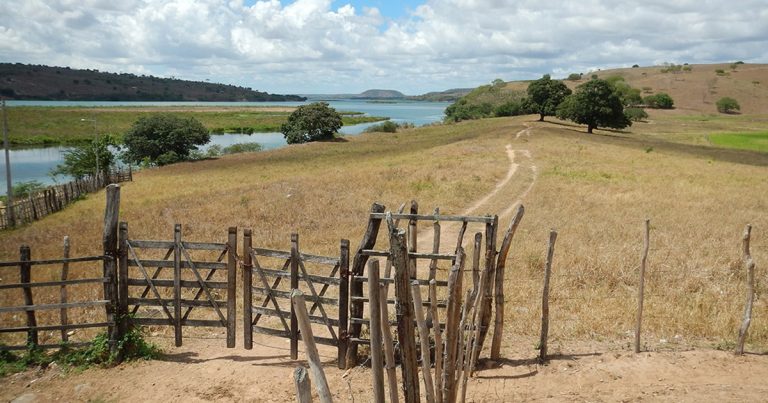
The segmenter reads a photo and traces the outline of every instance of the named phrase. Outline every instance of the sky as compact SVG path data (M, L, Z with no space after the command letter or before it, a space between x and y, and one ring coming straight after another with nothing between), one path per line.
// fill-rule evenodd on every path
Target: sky
M768 62L768 5L765 0L515 0L425 0L419 1L355 0L0 0L0 62L28 63L83 68L240 85L274 93L357 93L369 89L394 89L412 95L455 88L475 87L500 78L504 80L536 79L547 73L555 77L607 68L656 65L665 63Z

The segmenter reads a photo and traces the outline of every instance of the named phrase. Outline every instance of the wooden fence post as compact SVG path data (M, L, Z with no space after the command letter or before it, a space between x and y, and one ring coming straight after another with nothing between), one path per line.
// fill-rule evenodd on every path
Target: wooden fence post
M332 402L331 393L329 389L317 348L315 343L310 321L303 294L300 290L294 288L291 292L291 301L295 311L297 322L301 330L301 338L304 343L309 365L315 379L317 391L321 402Z
M299 285L299 281L298 277L299 273L299 238L297 233L291 233L291 241L290 282L291 289L298 289ZM297 320L295 304L291 304L290 331L290 351L291 359L295 360L298 359L298 351L299 325ZM304 339L303 334L302 337Z
M118 333L116 324L119 318L115 315L118 303L117 298L117 279L118 233L118 225L120 201L120 185L110 185L106 190L106 203L103 232L103 274L106 280L104 287L104 296L109 302L106 306L107 321L113 323L108 328L108 332L112 351L117 352L117 343L120 336Z
M70 256L70 241L68 236L64 236L63 243L63 255L64 259L68 259ZM62 265L60 278L62 282L68 280L69 262L65 261ZM68 300L66 285L63 283L60 287L60 304L66 304ZM66 326L68 323L68 310L65 308L60 308L60 321L62 326ZM61 329L61 338L62 342L68 342L68 334L67 329Z
M339 369L346 369L346 358L349 342L349 336L347 332L348 327L349 305L349 280L350 276L349 267L349 248L350 244L348 239L342 239L340 243L339 280L340 278L339 295L339 324L338 329L339 335L337 357L337 365Z
M418 330L421 350L422 372L422 377L424 382L425 388L426 399L428 403L435 403L435 396L433 380L431 370L429 339L429 331L426 324L423 309L419 282L415 280L411 282L411 288L414 312Z
M451 269L448 279L448 295L446 317L445 344L443 355L443 372L442 377L443 397L443 401L453 402L455 398L455 376L458 341L459 326L461 310L462 296L462 281L465 256L463 248L458 246L455 262Z
M481 295L484 295L481 301L483 308L478 308L481 314L481 327L478 342L479 347L478 354L482 349L486 336L488 332L492 313L493 291L493 279L495 275L496 263L496 245L498 229L498 216L494 216L492 223L486 224L486 258L484 270L487 272L489 277L484 288L481 288Z
M296 389L297 403L312 403L311 388L311 382L308 376L306 368L302 366L297 366L294 371L293 378Z
M550 231L544 277L544 283L542 293L542 306L541 329L541 335L539 345L540 350L539 359L542 362L546 360L547 352L547 345L549 322L549 287L551 274L551 270L555 243L557 237L557 233L554 229Z
M252 230L248 228L244 229L243 246L243 269L242 273L243 303L243 347L248 350L251 350L253 346L253 336L252 325L253 321L252 298L252 258L251 254L252 240Z
M390 234L390 240L391 254L395 271L395 304L397 320L398 339L400 343L402 378L405 401L409 403L419 401L420 396L419 392L418 369L415 341L414 315L409 285L409 267L407 243L405 230L395 228Z
M229 227L228 232L227 253L228 257L227 266L227 284L228 288L227 293L227 348L234 348L236 344L236 322L237 274L237 227ZM245 305L242 309L248 309Z
M396 365L394 353L394 344L389 321L388 302L388 288L387 284L380 284L379 306L381 314L381 324L382 336L386 361L386 366L388 381L389 396L391 402L399 402L398 393L396 371Z
M407 234L407 244L409 255L408 259L409 269L409 277L414 280L417 276L417 262L415 257L411 257L409 254L417 252L417 237L418 233L417 226L418 221L414 218L410 218L408 223ZM418 203L413 199L410 204L410 214L418 214Z
M181 296L181 253L180 248L182 239L181 228L181 224L174 224L174 250L173 254L174 258L174 318L174 324L175 346L178 347L182 345L182 331Z
M742 240L742 260L747 273L746 284L747 287L745 309L743 319L740 327L736 349L736 354L740 355L744 353L744 346L748 330L750 326L754 299L754 275L755 263L751 255L750 248L750 240L752 227L749 223L745 228Z
M434 332L435 352L435 374L434 378L435 382L435 397L437 402L442 402L442 372L443 354L442 331L440 324L437 303L436 281L433 277L429 283L430 308L432 320L432 327Z
M382 344L382 324L380 306L380 289L379 260L370 260L368 263L369 309L370 319L370 338L371 360L371 372L373 388L373 401L377 403L384 403L384 384Z
M644 225L644 243L639 274L638 290L637 311L634 346L634 353L640 353L641 337L641 332L644 298L644 281L646 269L647 259L649 248L649 238L650 220L646 218Z
M118 297L118 307L117 311L118 319L118 334L121 339L127 334L131 320L128 316L128 300L129 294L128 280L129 276L128 259L128 222L120 222L119 227L118 240L119 244L118 251L118 289L117 293Z
M32 307L34 305L31 288L29 285L25 285L22 289L23 293L24 304L31 309L26 310L27 326L30 328L27 332L27 344L30 349L35 348L39 343L35 312ZM20 282L26 284L31 283L31 264L26 262L31 261L31 251L29 246L23 245L20 249L20 261L22 262L20 266Z
M506 232L503 239L496 262L495 293L494 299L495 301L495 311L494 330L491 349L491 360L498 360L500 357L500 351L502 339L504 322L504 282L506 262L511 245L512 239L522 219L524 212L524 205L519 205L515 215Z
M375 244L382 219L370 217L369 219L365 233L353 259L352 266L350 270L353 277L359 277L363 276L364 268L369 257L362 254L362 250L371 249ZM350 302L350 318L362 319L363 315L363 301L359 300L355 300ZM357 353L358 343L354 342L350 342L347 352L347 367L351 367L357 363ZM359 281L352 281L350 285L350 295L353 297L363 297L363 284ZM361 329L361 323L349 323L349 338L359 338ZM370 213L383 213L385 210L385 206L377 203L373 203Z

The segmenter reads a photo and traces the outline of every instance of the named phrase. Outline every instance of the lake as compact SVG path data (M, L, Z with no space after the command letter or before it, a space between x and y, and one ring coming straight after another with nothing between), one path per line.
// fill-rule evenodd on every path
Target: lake
M445 108L451 103L443 102L428 102L406 101L387 103L358 100L332 100L326 102L338 111L353 111L362 112L369 116L384 116L397 123L409 122L417 126L434 123L443 120ZM11 168L14 183L35 180L45 184L52 184L56 181L65 182L70 178L54 178L49 175L50 170L62 162L62 153L69 148L62 146L21 149L10 150ZM312 101L302 102L99 102L77 101L7 101L8 106L108 107L121 106L291 106L302 105ZM213 145L225 147L233 144L254 142L261 144L264 149L272 149L282 147L287 145L281 133L255 133L250 135L244 134L215 134L208 145L200 147L204 150ZM344 135L358 135L369 126L380 122L341 127L340 133ZM0 191L0 195L6 195L6 183L4 157L0 157Z

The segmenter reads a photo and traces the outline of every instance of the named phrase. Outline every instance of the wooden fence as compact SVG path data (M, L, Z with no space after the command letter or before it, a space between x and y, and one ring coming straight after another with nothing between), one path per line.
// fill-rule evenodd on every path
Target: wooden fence
M85 194L101 190L111 183L117 183L132 181L132 171L129 166L128 169L112 171L107 174L91 175L59 185L51 186L41 191L21 199L14 199L13 210L15 225L33 222L43 217L57 212L77 200ZM11 227L9 206L1 206L0 211L0 229Z

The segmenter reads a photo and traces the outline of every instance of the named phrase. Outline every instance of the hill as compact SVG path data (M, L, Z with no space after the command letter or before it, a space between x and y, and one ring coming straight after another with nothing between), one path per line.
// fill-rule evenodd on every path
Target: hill
M252 102L269 101L304 101L304 97L293 95L278 95L254 90L250 88L224 84L182 80L174 78L164 78L126 73L111 73L88 69L82 70L65 67L56 67L15 63L0 63L0 95L10 99L29 100L123 101L226 101L231 102L248 101Z
M420 95L414 96L408 96L407 98L411 100L423 101L438 102L444 102L455 101L467 94L471 92L474 88L456 88L438 92L431 92Z
M400 92L395 90L375 89L371 89L365 91L360 94L353 96L354 98L375 99L399 99L406 98L404 94Z

